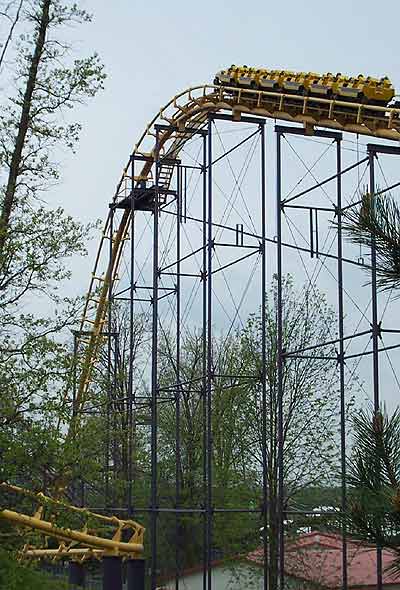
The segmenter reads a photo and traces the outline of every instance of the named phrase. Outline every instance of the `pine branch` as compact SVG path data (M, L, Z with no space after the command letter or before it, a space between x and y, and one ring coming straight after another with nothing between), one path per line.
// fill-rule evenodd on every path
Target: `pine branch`
M360 411L353 421L355 439L352 458L349 462L348 479L350 486L349 502L346 517L349 530L358 535L364 540L392 550L395 554L395 559L391 566L392 571L400 572L400 411L396 410L391 418L383 411L374 412Z
M346 210L343 214L342 230L351 242L370 248L375 247L377 259L377 285L382 291L394 288L400 288L400 210L398 204L392 197L379 194L373 195L367 192L362 197L360 208L353 208Z

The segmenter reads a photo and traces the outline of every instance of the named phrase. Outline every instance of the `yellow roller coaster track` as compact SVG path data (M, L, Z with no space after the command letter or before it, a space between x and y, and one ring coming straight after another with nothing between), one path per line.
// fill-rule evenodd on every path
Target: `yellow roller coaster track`
M131 190L132 182L153 181L152 170L155 156L156 124L163 125L158 137L160 155L159 190L168 189L173 173L173 167L167 159L176 158L187 140L191 138L194 130L202 126L210 114L222 111L231 112L234 120L240 120L242 113L303 124L312 133L314 126L324 127L391 140L400 140L400 109L381 107L341 101L259 90L208 85L191 88L177 95L163 107L149 123L133 150L133 154L146 158L139 176L131 179L129 163L124 169L114 197L114 201L128 196ZM109 228L110 216L106 220L89 286L80 327L81 332L90 335L79 337L79 353L82 360L76 399L77 419L87 400L93 370L106 322L109 286L118 279L118 269L129 226L130 210L125 210L119 225L113 236L112 254L104 268L100 267ZM161 163L164 156L168 163Z
M39 493L35 493L2 481L0 488L5 491L20 495L26 496L33 500L37 507L33 515L29 515L6 509L0 510L0 518L12 523L17 526L29 528L48 537L55 539L58 543L58 547L54 549L48 547L40 549L25 545L22 551L22 556L34 558L49 557L54 559L67 557L77 560L83 560L93 557L99 558L103 555L118 555L124 557L136 558L142 555L144 550L143 541L145 529L138 523L132 520L125 520L94 513L86 509L69 505ZM56 523L54 513L61 510L80 515L85 522L81 530L65 527ZM94 534L87 526L88 521L100 523L103 527L107 526L111 533L111 538L107 538ZM45 510L50 508L52 514L50 520L44 520ZM129 541L122 541L122 531L129 532Z
M114 197L114 201L128 197L134 184L145 181L154 182L152 171L156 155L156 124L163 125L158 137L158 144L160 168L158 176L161 191L169 188L174 170L171 160L177 157L183 146L206 121L209 115L221 111L231 112L235 121L243 114L304 124L311 134L315 126L324 127L391 140L400 140L400 109L366 105L344 101L280 93L256 89L232 88L225 86L203 85L188 89L177 95L162 108L147 126L133 150L132 155L141 156L144 162L140 175L130 178L130 161L124 169ZM136 522L90 513L85 508L69 507L72 511L80 511L115 527L112 539L107 539L88 533L86 529L75 530L58 526L43 519L44 506L50 503L55 506L66 507L63 503L40 494L36 494L2 482L0 486L14 492L30 495L40 506L33 516L19 513L9 510L0 510L0 517L16 524L33 529L59 541L58 549L25 547L23 553L31 558L46 557L58 558L66 556L76 559L86 559L90 557L101 557L105 552L134 557L143 552L143 540L144 528ZM93 371L107 319L108 296L110 285L118 280L118 270L129 229L131 211L125 209L120 222L112 238L112 253L104 264L105 246L110 227L110 214L107 218L100 242L85 302L78 339L78 353L81 359L74 418L69 424L68 437L72 435L77 427L88 397ZM132 536L127 543L121 541L122 529L132 529Z
M125 167L113 201L128 196L132 182L151 181L155 150L155 126L158 122L166 127L159 135L161 169L159 175L163 183L160 189L167 189L173 174L171 163L162 165L162 157L175 158L184 144L194 134L186 128L196 129L205 122L209 114L221 111L231 111L235 120L240 120L241 113L301 123L312 131L314 126L325 127L392 140L400 140L400 109L370 106L342 101L314 98L251 89L242 89L206 85L191 88L176 96L160 110L148 125L134 148L133 153L147 158L139 175L132 179L129 173L129 164ZM126 210L113 237L112 255L108 265L103 271L99 265L109 226L109 216L104 228L90 282L80 328L81 332L91 334L79 339L81 355L83 359L76 400L77 416L85 403L90 385L92 373L105 324L110 282L114 283L117 279L118 268L129 226L130 212ZM150 149L145 148L150 139Z

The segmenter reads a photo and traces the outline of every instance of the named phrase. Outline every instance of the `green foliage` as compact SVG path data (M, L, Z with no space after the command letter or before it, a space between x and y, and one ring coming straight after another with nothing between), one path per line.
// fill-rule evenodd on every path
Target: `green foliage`
M270 564L271 572L277 555L277 505L278 457L277 434L278 411L277 372L277 286L275 281L267 297L266 316L266 404L263 403L261 342L262 338L261 312L250 316L243 329L229 335L214 337L212 344L213 383L212 388L212 457L213 506L227 508L260 508L262 504L262 482L265 475L268 488L268 505ZM286 503L296 502L301 490L324 485L333 487L338 472L339 451L334 439L339 431L339 396L337 388L337 365L332 360L336 355L332 344L307 351L306 359L290 357L285 362L283 379L284 469ZM182 334L180 369L180 462L177 466L176 426L177 420L175 404L159 403L159 449L160 505L171 506L175 500L175 475L178 467L180 482L179 505L184 507L203 506L204 440L205 411L202 384L202 333ZM289 276L284 280L283 301L284 348L289 352L298 350L332 340L337 318L322 293L315 289L297 290ZM260 542L259 528L263 523L259 515L234 512L214 515L213 538L215 555L227 556L247 552ZM178 534L173 517L162 519L166 524L162 529L164 568L173 563L174 555L167 549L178 544L187 566L196 565L202 550L202 519L189 514L179 519ZM160 348L160 387L167 398L176 387L175 340L167 334ZM349 413L353 403L353 383L349 385L348 408ZM266 447L267 472L263 474L263 451ZM270 586L276 585L276 575L271 574ZM262 426L265 415L265 434Z
M377 286L383 290L400 287L400 209L395 199L387 194L380 194L372 195L367 192L362 195L361 203L359 207L347 209L343 216L343 229L351 242L371 248L374 244L377 258Z
M147 505L149 500L147 491L149 480L147 439L149 428L140 424L149 419L148 404L143 404L143 409L130 418L129 411L129 372L132 365L136 387L142 387L141 382L143 370L147 363L150 339L147 319L140 314L136 315L133 324L133 359L130 363L130 329L129 306L122 302L115 302L112 308L111 333L118 333L118 338L111 341L110 374L108 370L108 344L105 338L98 352L98 362L93 373L93 380L87 400L87 408L96 407L96 414L85 416L79 429L63 448L65 463L71 468L73 476L78 479L82 476L93 483L90 490L90 500L97 506L104 504L105 483L104 464L107 451L111 465L109 483L113 505L126 506L127 501L129 452L132 456L133 472L132 492L136 504ZM76 453L77 448L85 451L79 454ZM113 400L110 408L110 390Z
M49 181L59 178L59 165L54 158L56 148L74 148L79 137L81 126L79 122L70 120L69 112L75 105L83 103L102 89L105 78L104 69L96 52L87 57L73 58L73 48L69 40L71 26L75 26L92 19L87 12L79 8L77 3L69 1L51 0L46 35L29 108L29 122L19 174L23 184L19 191L34 197L38 190L49 186ZM9 94L8 101L3 101L1 115L2 163L7 166L11 164L11 159L20 124L20 113L22 109L37 38L41 16L46 3L31 0L25 2L21 30L12 54L13 58L8 70L12 72L7 87Z
M326 487L314 486L303 488L296 493L294 497L296 504L307 510L312 509L317 506L339 506L341 498L341 490L339 487L329 486Z
M330 360L336 356L333 345L312 347L331 340L336 326L336 318L324 295L315 288L311 290L307 288L297 291L290 276L284 280L282 296L283 304L283 348L288 353L310 347L303 355L287 356L283 368L283 406L285 475L286 496L289 500L299 489L315 485L332 484L335 478L338 462L338 449L333 440L339 429L338 415L339 399L337 384L337 366ZM266 428L267 459L269 464L269 486L274 490L277 477L277 432L278 410L277 373L277 287L276 282L268 295L266 314L266 363L267 405ZM241 357L249 374L261 375L261 335L262 327L260 314L251 316L241 336L242 344ZM253 456L261 465L263 443L262 420L262 400L261 379L250 381L248 390L247 421L254 425L250 442ZM354 398L349 394L349 411ZM349 388L349 393L354 383Z
M55 587L60 590L66 589L70 586L58 578L57 580L51 576L40 571L32 565L23 564L17 561L12 553L0 548L0 586L1 590L21 590L22 588L32 590L54 590Z
M354 419L354 427L356 440L353 452L353 458L349 475L349 481L356 485L361 483L363 487L369 490L376 490L382 487L389 487L396 488L400 482L400 412L398 408L390 417L384 412L372 413L361 409Z
M81 298L69 299L63 296L63 288L70 277L69 258L86 254L85 242L96 224L85 225L73 220L61 207L51 207L52 189L60 177L60 157L65 158L65 149L75 149L81 126L72 116L73 108L91 98L102 88L105 77L102 65L96 53L89 56L76 56L69 40L71 27L90 21L92 17L74 2L57 0L26 0L16 14L19 5L11 3L7 6L7 15L15 25L7 47L7 66L0 70L3 93L0 103L0 429L0 477L45 488L62 463L61 446L64 434L61 427L68 416L65 404L71 370L71 355L67 342L71 339L70 328L75 326L81 312Z
M394 550L398 556L392 568L400 572L400 411L396 410L390 417L385 411L375 411L361 410L354 418L354 443L352 456L349 462L348 479L351 486L347 518L349 529L363 539Z

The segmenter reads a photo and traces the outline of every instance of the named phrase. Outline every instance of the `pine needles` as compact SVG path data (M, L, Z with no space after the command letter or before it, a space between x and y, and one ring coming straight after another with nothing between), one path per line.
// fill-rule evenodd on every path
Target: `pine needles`
M400 288L400 209L395 200L390 196L377 194L373 195L367 192L362 197L360 207L348 209L343 213L342 229L350 241L370 248L375 246L377 262L377 287L382 290L386 290L394 288Z
M396 410L390 418L385 412L374 412L360 411L354 419L354 433L355 439L352 456L349 462L348 481L351 487L348 508L346 516L349 530L363 539L393 550L397 556L390 569L400 573L400 411Z

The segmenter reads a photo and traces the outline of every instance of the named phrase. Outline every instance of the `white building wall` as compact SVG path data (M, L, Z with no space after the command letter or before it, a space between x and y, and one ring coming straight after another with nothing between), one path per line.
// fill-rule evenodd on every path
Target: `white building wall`
M232 564L232 566L217 566L212 569L212 586L213 590L263 590L263 572L262 568L254 567L243 564ZM179 590L203 590L203 572L199 572L185 576L179 580ZM175 590L175 580L172 580L160 587L166 590Z

